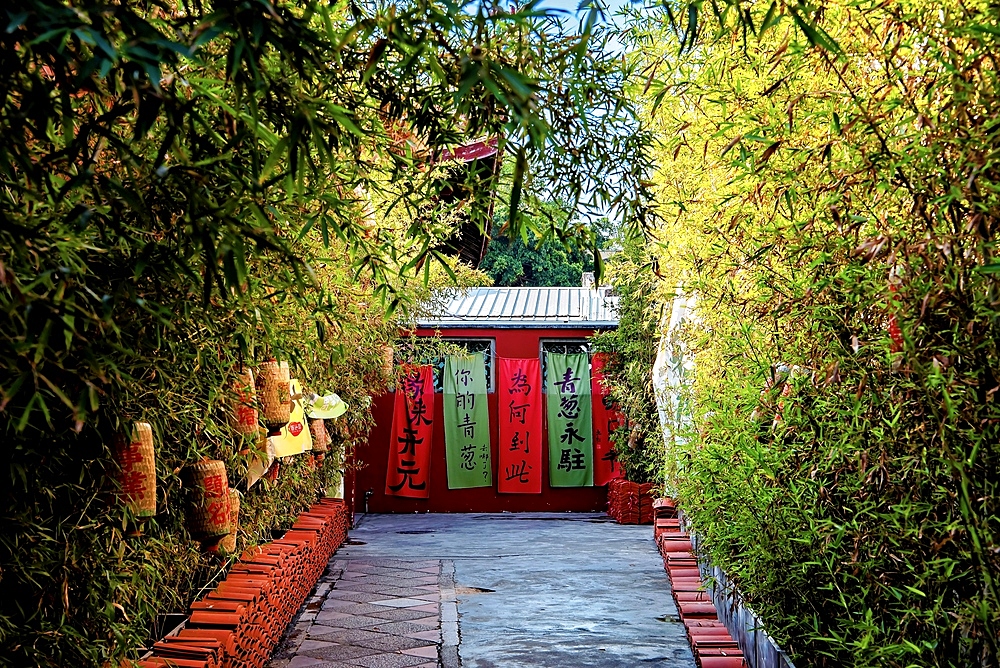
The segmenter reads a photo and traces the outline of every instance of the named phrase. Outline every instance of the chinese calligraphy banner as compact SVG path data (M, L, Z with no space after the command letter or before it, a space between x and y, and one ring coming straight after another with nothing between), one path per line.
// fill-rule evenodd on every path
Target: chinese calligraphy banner
M428 365L406 369L403 379L396 387L392 432L387 470L385 494L389 495L414 498L429 498L429 467L433 432L434 394L432 367Z
M566 355L550 353L546 355L546 379L549 455L549 478L551 487L567 487L592 486L594 481L591 391L588 356L584 353Z
M448 485L449 489L475 488L492 485L492 473L489 420L485 366L482 352L466 356L446 356L443 382L445 443Z
M604 386L604 368L607 357L602 353L595 353L592 359L592 384L593 408L594 470L594 485L606 485L610 480L623 477L611 439L612 432L620 425L621 415L618 405L612 400Z
M499 359L498 372L499 468L498 493L512 493L540 494L542 485L542 433L543 425L540 364L538 358L530 359Z

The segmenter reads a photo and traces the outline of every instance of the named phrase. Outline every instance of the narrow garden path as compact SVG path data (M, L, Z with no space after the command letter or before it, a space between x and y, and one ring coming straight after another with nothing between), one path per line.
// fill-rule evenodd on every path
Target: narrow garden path
M649 526L620 526L601 514L528 513L522 514L373 515L365 516L336 555L284 647L271 663L272 668L331 668L335 666L441 666L445 668L596 667L654 666L692 668L694 663Z

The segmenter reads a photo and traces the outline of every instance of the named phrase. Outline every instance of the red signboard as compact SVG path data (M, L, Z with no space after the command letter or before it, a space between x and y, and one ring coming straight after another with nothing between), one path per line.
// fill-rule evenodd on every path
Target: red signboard
M606 363L606 354L596 352L591 358L591 376L593 403L592 407L594 448L594 485L606 485L610 480L623 477L610 437L614 430L620 425L622 416L616 403L611 400L604 385L604 375L603 370Z
M497 373L497 403L499 430L499 471L498 492L516 494L542 494L543 407L539 359L511 359L499 358Z
M434 394L432 366L408 367L396 389L392 433L386 477L386 495L414 498L429 498L429 470L433 431Z

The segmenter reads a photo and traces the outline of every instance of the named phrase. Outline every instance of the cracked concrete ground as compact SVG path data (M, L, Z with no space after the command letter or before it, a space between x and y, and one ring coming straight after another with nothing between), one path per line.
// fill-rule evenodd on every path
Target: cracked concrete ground
M601 667L661 666L668 668L692 668L694 663L649 526L619 526L601 514L529 513L509 514L368 515L362 518L338 553L270 666L276 668L440 666L444 668Z

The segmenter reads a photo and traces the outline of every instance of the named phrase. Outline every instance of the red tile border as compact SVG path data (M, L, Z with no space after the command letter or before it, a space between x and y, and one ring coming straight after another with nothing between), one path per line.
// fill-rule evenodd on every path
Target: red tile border
M192 605L187 625L175 636L168 637L155 644L151 655L137 664L142 668L160 668L166 666L181 668L262 668L281 638L286 627L298 611L333 555L347 537L348 513L341 499L322 499L300 515L291 529L281 538L247 550L216 589Z
M670 579L672 592L680 616L685 625L698 668L744 668L747 663L738 645L725 627L718 619L717 611L700 573L697 560L692 553L692 544L689 536L681 530L675 502L667 498L660 498L652 502L654 539L664 561L664 569Z

